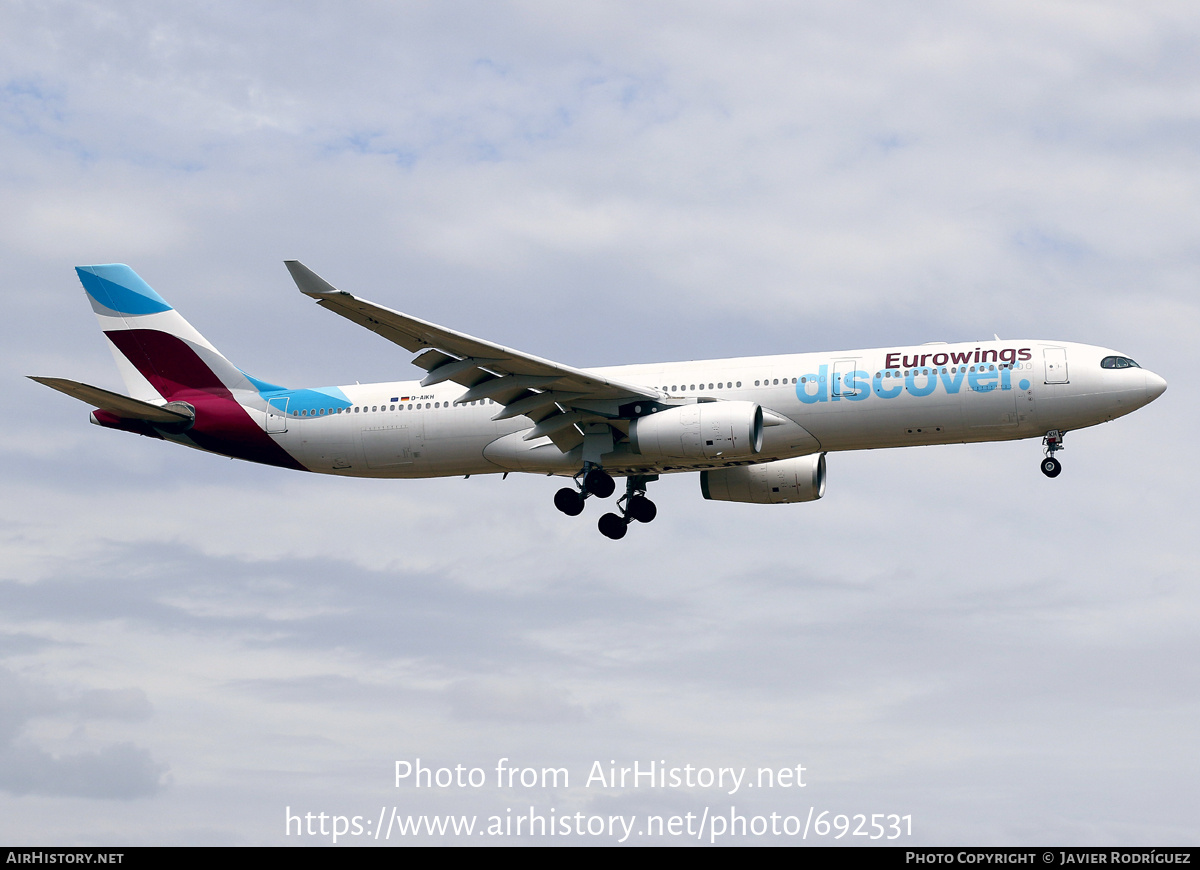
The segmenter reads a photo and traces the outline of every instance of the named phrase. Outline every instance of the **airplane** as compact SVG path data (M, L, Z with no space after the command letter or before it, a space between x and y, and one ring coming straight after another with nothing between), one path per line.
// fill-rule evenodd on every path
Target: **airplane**
M1003 340L635 365L581 369L526 354L377 305L335 288L296 260L284 262L299 290L319 305L416 354L413 363L427 373L421 380L290 389L252 377L232 364L126 264L80 266L76 271L112 351L129 396L59 377L31 379L92 405L91 423L245 460L304 471L353 477L414 478L521 472L573 478L574 485L558 489L553 502L563 514L578 516L589 498L608 499L623 477L626 491L597 523L606 538L621 539L632 522L649 523L658 513L646 490L661 474L698 471L704 499L761 504L796 503L821 499L826 489L826 454L837 451L1042 438L1042 473L1057 478L1064 433L1116 419L1149 403L1166 391L1166 381L1116 350L1063 341Z

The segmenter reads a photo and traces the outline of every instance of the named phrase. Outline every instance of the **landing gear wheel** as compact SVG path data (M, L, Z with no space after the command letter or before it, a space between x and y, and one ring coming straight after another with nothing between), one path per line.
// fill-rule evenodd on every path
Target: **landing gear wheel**
M602 516L598 522L598 527L601 533L607 537L614 540L618 540L624 537L627 531L628 523L626 519L614 513L607 513Z
M584 498L582 493L570 488L562 488L556 492L554 499L554 503L557 509L569 516L576 516L583 512L584 506Z
M1061 464L1058 460L1051 456L1043 459L1041 463L1041 470L1048 478L1055 478L1060 474L1062 469Z
M615 482L609 474L598 468L591 468L584 477L583 485L586 491L600 498L607 498L612 495L615 489Z
M634 495L628 499L625 512L627 517L642 523L648 523L654 520L657 514L657 508L653 501L641 495Z

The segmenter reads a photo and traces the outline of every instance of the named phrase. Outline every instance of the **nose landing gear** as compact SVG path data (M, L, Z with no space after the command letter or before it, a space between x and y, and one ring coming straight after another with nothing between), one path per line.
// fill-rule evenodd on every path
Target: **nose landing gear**
M1063 449L1063 437L1064 433L1058 430L1051 430L1044 436L1043 441L1045 455L1041 463L1041 469L1043 474L1050 478L1056 478L1061 472L1062 468L1061 463L1053 456L1057 451Z

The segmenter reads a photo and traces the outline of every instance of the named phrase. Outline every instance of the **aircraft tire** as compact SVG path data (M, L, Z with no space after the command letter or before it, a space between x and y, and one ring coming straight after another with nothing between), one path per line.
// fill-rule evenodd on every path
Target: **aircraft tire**
M648 523L654 520L657 514L657 509L655 503L644 496L634 495L629 500L626 511L627 516L641 523Z
M581 493L573 489L564 487L556 492L554 499L554 503L557 509L569 516L576 516L583 512L584 506L584 499Z
M618 540L624 537L627 531L628 524L626 520L617 514L611 513L607 513L602 516L598 522L598 527L601 533L607 537L614 540Z
M1045 457L1041 463L1041 470L1048 478L1055 478L1061 473L1062 467L1060 462L1053 457Z
M615 482L609 474L598 468L592 468L584 478L584 487L590 493L602 499L610 497L615 489Z

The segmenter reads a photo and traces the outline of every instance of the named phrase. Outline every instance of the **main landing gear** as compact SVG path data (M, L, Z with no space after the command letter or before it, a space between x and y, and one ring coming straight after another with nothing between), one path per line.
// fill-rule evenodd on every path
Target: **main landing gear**
M557 492L554 498L555 507L569 516L576 516L583 512L585 499L592 494L600 498L607 498L612 495L615 489L615 482L611 476L601 468L595 465L586 467L574 478L579 489L564 487Z
M1051 430L1044 436L1043 441L1045 456L1041 462L1041 469L1043 474L1050 478L1055 478L1061 473L1062 467L1060 462L1053 456L1057 451L1063 449L1063 437L1064 433L1058 430Z
M618 500L617 505L620 514L608 513L602 516L597 524L600 532L611 539L617 540L624 537L630 523L634 521L649 523L657 516L657 509L653 501L647 498L645 492L647 482L658 477L630 476L627 480L626 494Z
M657 475L627 477L626 492L617 502L618 513L606 513L599 519L598 528L608 538L616 540L624 537L630 523L634 521L645 523L651 522L657 515L656 505L646 497L646 483L657 479ZM582 513L586 498L592 495L602 498L610 497L615 490L615 480L599 466L588 466L575 477L578 489L564 487L557 492L554 499L555 505L562 512L570 516L576 516Z

